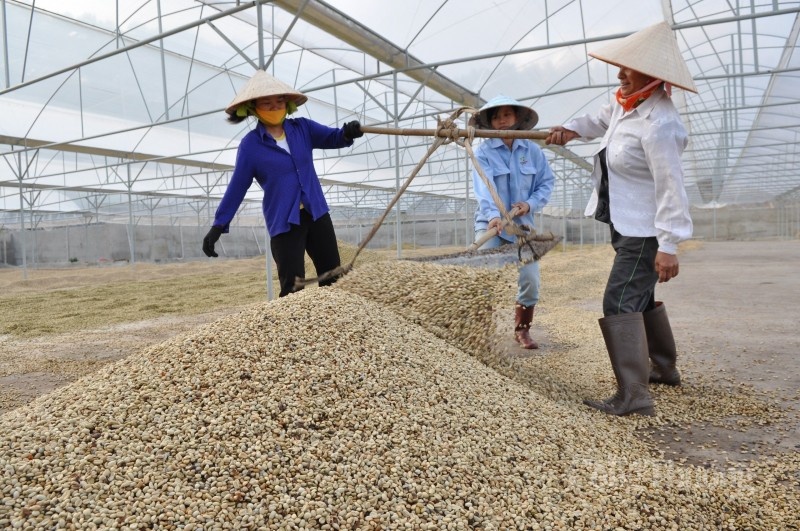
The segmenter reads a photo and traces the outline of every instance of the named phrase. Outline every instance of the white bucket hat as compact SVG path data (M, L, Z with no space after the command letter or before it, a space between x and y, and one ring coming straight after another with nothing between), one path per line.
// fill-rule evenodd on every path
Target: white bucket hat
M258 70L247 82L237 94L233 101L226 107L225 111L229 114L234 114L240 105L249 101L262 97L278 95L284 95L298 106L304 104L308 98L304 95L287 84L275 78L263 70Z
M469 121L469 125L479 129L492 129L491 124L489 123L487 110L494 108L505 106L510 106L515 107L517 120L517 129L524 130L532 129L538 122L538 114L531 108L524 105L510 97L503 95L498 95L490 100L480 109L478 113L472 115Z
M589 52L590 56L619 67L626 67L692 92L698 92L687 66L680 52L677 41L670 26L667 22L662 22L643 29L635 33L606 46L596 52Z

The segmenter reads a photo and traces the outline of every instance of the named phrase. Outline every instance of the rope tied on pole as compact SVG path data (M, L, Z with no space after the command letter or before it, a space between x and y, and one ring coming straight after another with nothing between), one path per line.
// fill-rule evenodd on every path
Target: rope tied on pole
M361 126L361 130L365 133L413 136L434 136L434 141L391 200L383 213L359 245L350 262L323 273L315 278L303 279L297 276L294 289L344 275L351 271L358 256L375 235L389 214L430 156L441 146L454 143L464 148L468 153L475 169L489 191L501 215L506 232L516 237L520 262L528 263L541 257L532 246L532 241L541 241L542 237L537 236L531 227L515 223L512 219L520 213L512 209L513 215L506 210L504 204L491 184L477 160L471 145L475 137L490 138L507 138L544 139L548 134L544 132L508 130L477 130L472 126L468 126L466 130L459 129L455 121L464 113L474 114L479 111L471 107L458 107L444 120L437 116L437 126L435 130L425 129L412 129L384 128L369 126ZM522 249L526 245L531 249L533 259L522 260Z

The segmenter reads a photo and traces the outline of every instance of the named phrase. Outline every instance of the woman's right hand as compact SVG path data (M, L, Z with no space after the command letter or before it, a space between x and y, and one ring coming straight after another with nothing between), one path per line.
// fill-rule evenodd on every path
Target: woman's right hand
M550 129L547 137L545 140L545 144L554 144L563 146L570 141L580 136L577 132L567 129L562 126L555 126Z

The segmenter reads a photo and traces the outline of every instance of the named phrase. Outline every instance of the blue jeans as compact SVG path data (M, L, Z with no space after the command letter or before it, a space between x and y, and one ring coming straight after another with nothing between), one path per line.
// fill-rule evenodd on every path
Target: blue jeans
M539 262L537 260L519 267L518 286L516 301L525 306L532 306L538 303L539 299L540 281L540 275ZM513 243L502 239L500 236L495 236L482 245L478 250L491 249L506 245L513 245ZM485 234L486 229L477 229L475 232L475 241Z

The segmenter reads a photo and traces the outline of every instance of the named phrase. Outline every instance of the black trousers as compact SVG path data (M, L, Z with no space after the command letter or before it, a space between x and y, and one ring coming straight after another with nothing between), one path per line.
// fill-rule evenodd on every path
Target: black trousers
M611 229L611 243L616 253L603 298L603 313L605 317L618 314L643 312L655 309L655 289L658 279L658 275L655 270L655 259L658 248L658 242L656 237L630 237L624 236L615 231L612 224Z
M300 214L300 225L292 225L289 231L271 238L270 245L273 257L276 263L280 286L280 298L295 291L296 277L305 278L305 253L307 252L319 276L340 266L340 257L334 228L329 212L314 222L311 215L303 208ZM337 278L333 278L319 282L319 286L326 286L334 283Z

